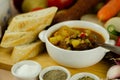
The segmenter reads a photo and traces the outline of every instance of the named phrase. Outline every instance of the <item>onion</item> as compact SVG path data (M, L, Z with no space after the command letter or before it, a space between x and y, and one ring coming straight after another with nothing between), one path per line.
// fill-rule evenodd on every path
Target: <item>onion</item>
M110 67L107 73L107 78L110 79L115 79L120 78L120 65L112 65L114 66Z

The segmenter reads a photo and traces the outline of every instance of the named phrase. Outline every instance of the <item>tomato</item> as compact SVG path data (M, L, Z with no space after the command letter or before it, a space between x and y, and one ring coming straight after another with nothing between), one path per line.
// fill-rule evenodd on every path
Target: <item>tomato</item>
M48 0L47 5L48 3L48 7L55 6L59 8L57 9L64 9L69 7L73 4L74 0Z

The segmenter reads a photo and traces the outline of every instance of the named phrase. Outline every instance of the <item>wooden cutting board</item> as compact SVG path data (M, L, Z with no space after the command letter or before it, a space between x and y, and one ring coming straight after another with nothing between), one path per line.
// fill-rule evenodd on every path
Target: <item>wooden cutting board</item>
M90 72L95 74L99 76L100 78L105 79L106 75L106 73L108 69L110 66L110 64L103 60L98 63L92 66L85 68L80 68L78 69L65 67L71 72L71 75L73 75L80 72ZM6 49L8 50L4 49L1 49L0 47L0 69L2 69L9 70L9 72L11 68L14 63L12 62L11 58L11 54L9 53L13 50L11 49ZM62 66L56 63L56 62L51 59L47 53L47 52L43 53L38 55L38 56L31 59L32 60L36 61L41 64L42 68L44 68L50 66L57 65Z

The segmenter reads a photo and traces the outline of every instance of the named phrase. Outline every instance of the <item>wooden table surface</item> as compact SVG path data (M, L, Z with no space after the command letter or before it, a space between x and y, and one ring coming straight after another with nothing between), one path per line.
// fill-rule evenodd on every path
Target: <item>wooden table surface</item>
M15 80L15 79L12 75L10 71L13 64L15 64L11 61L11 57L9 56L11 56L10 52L11 50L9 49L4 51L6 52L2 53L3 51L2 52L0 48L0 80ZM76 68L72 68L64 67L67 68L71 73L71 75L73 75L80 72L90 72L95 74L101 78L101 80L105 80L106 74L107 71L110 66L110 64L103 60L98 63L92 66L85 68L80 68L74 69ZM47 53L47 52L43 53L38 55L38 56L31 59L32 60L36 61L41 64L42 68L44 68L50 66L57 65L62 66L56 63L56 62L51 59Z

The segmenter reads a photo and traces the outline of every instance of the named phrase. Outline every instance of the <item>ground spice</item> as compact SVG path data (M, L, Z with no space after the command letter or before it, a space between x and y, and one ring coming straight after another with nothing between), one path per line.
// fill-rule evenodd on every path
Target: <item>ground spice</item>
M84 76L84 77L77 79L80 80L96 80L88 76Z
M67 75L64 71L60 70L50 70L52 71L48 71L48 72L44 74L43 79L46 80L66 80L67 76Z

